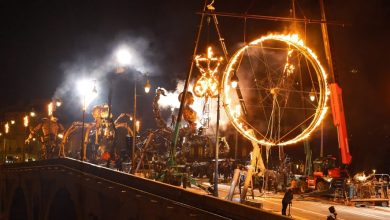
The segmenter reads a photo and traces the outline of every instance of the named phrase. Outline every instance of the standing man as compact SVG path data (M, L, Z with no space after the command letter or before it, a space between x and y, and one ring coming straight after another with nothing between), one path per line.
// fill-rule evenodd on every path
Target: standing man
M289 204L291 204L293 197L293 192L291 188L288 188L282 200L282 215L286 215L286 211Z

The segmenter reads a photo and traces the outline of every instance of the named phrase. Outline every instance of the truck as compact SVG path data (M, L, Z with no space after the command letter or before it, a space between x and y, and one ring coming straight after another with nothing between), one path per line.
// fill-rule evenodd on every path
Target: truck
M313 166L313 170L305 179L305 184L301 184L301 193L310 190L320 192L324 192L330 189L334 191L337 189L341 189L342 193L344 193L346 180L349 176L347 169L348 165L350 165L352 161L352 157L349 150L347 131L344 110L342 99L342 90L337 83L332 83L329 85L330 89L330 96L333 121L334 124L337 129L338 140L341 160L341 166L337 166L336 157L329 155L325 157L321 157L314 160L312 164Z

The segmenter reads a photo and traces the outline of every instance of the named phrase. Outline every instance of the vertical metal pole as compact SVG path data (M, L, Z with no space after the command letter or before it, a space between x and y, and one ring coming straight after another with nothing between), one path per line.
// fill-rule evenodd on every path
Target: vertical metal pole
M22 162L25 162L25 147L26 143L25 142L22 146ZM25 140L26 138L28 133L27 130L28 132L28 127L25 127Z
M84 143L84 134L85 118L85 94L84 96L83 104L82 119L82 124L81 141L81 146L80 159L84 161L86 160L86 155L84 155L85 150L83 149L85 148Z
M235 146L234 159L236 162L237 158L238 146L238 133L236 129L235 134Z
M198 32L196 37L195 46L193 53L193 55L191 58L191 64L190 69L186 77L186 78L183 91L179 110L172 139L169 158L168 165L171 166L175 165L176 148L178 139L180 126L183 113L183 110L186 98L186 94L188 89L189 81L190 81L194 65L194 59L197 53L198 42L199 42L201 32L205 14L203 12L202 14ZM205 5L204 3L203 11L205 11L207 3L207 0L205 0Z
M6 138L4 134L3 143L3 158L5 164L6 161Z
M325 53L328 65L329 70L328 68L329 75L328 73L330 83L334 83L335 81L334 69L333 65L331 52L329 40L327 25L326 21L325 8L323 0L318 0L320 1L321 17L321 26L323 41L324 43Z
M136 79L134 79L134 87L133 110L133 133L132 150L132 167L136 168L135 167L135 156L136 140L137 136L136 125L136 106L137 102L136 95L136 88L137 84L136 83ZM133 171L132 172L133 174Z
M292 16L294 20L293 23L294 32L295 30L297 33L297 23L295 19L296 19L296 15L295 4L295 0L292 0Z
M323 147L324 149L323 143L324 145L323 140L323 123L321 123L321 144L320 153L320 157L323 157L323 149L324 151Z
M216 197L218 197L218 180L219 174L218 170L219 156L219 130L220 112L220 88L218 92L217 105L217 113L216 130L216 134L215 159L215 166L214 187L214 191L213 195Z

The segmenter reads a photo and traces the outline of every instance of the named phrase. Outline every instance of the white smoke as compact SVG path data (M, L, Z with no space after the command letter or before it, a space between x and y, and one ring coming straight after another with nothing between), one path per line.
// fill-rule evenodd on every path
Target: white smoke
M194 96L194 102L191 106L197 113L197 123L198 127L201 126L202 118L209 117L210 120L209 125L209 131L214 133L217 119L217 98L213 98L209 100L209 112L206 116L203 111L205 106L205 98L202 98ZM175 109L177 110L180 106L180 102L178 98L180 93L183 92L184 86L184 81L179 80L174 91L167 91L165 96L161 96L158 103L161 109L171 109L169 110ZM226 130L230 122L222 106L222 100L221 98L220 119L220 129ZM192 92L193 87L193 83L189 83L188 91Z
M109 87L107 77L108 74L113 74L118 66L115 58L115 52L120 49L126 48L129 52L131 60L126 67L127 70L121 78L127 78L132 81L138 75L145 75L149 76L158 74L158 68L150 61L154 57L158 60L154 52L150 47L150 41L144 37L130 37L126 36L112 43L108 43L107 47L109 52L104 56L98 57L90 51L84 51L76 57L74 61L63 63L62 68L64 72L64 80L54 93L53 98L59 98L61 99L70 106L75 106L70 110L77 111L81 108L79 103L82 98L77 90L77 83L82 80L87 80L94 81L96 85L99 96L91 103L90 107L96 104L107 103L107 95Z

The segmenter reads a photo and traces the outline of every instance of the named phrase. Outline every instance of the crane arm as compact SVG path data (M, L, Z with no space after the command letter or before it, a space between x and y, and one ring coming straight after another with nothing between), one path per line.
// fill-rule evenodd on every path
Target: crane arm
M331 103L331 105L333 117L333 122L337 129L339 145L341 155L342 163L346 165L350 165L352 161L352 157L349 150L347 131L345 117L343 104L342 97L342 90L338 85L337 83L331 83L330 86L331 95L330 93Z

